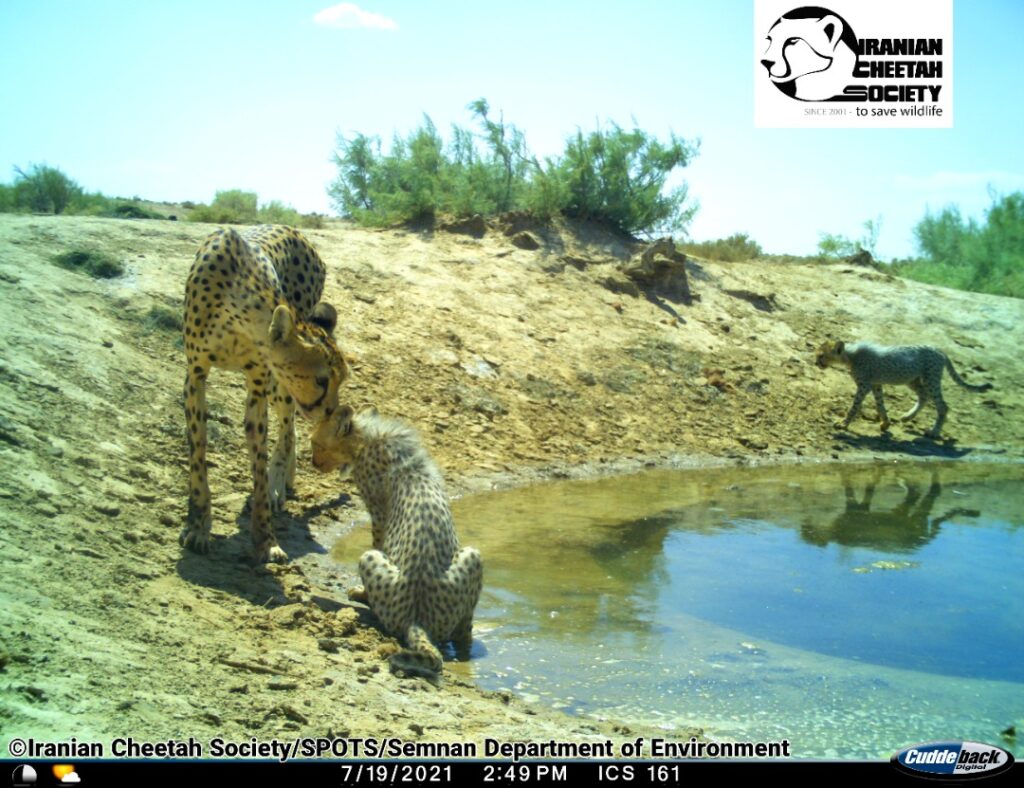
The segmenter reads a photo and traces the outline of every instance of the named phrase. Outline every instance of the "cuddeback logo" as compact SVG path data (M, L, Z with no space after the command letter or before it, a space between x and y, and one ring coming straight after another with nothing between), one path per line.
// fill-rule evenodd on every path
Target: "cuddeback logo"
M939 38L874 38L858 39L851 26L843 17L824 7L804 6L783 14L771 27L766 37L767 47L760 62L777 89L791 98L802 101L896 102L937 102L943 88L938 82L928 83L920 80L941 80L943 73L943 40Z
M976 742L934 742L908 747L892 756L891 763L902 771L924 777L943 779L992 776L1009 768L1015 760L1009 752L994 746Z

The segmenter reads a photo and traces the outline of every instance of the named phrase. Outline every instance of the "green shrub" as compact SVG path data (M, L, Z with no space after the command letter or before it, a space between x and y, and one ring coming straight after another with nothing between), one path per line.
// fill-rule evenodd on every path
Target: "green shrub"
M145 209L138 205L131 203L117 203L103 211L100 215L106 217L113 218L136 219L164 219L166 217L156 212Z
M15 197L15 191L13 187L5 184L0 184L0 212L4 213L8 212L12 212L16 210Z
M15 166L14 203L19 208L33 212L61 214L83 193L81 187L57 168L44 165L32 164L27 173Z
M581 131L567 141L565 152L541 166L529 152L522 132L501 117L494 121L487 102L481 98L468 106L480 125L478 134L455 125L447 147L429 117L407 137L395 136L388 152L383 152L380 138L357 134L350 139L340 136L334 159L339 175L327 190L337 211L364 224L385 225L427 219L442 213L462 217L476 214L491 215L511 210L528 210L543 218L561 214L600 221L629 233L683 230L697 209L687 204L686 186L666 189L669 174L690 162L697 148L672 134L666 144L638 129L625 130L617 126L585 135Z
M665 193L666 179L674 169L686 166L697 152L697 147L672 134L668 144L664 144L638 128L628 131L614 124L610 131L598 130L585 136L581 131L568 140L563 156L556 166L556 177L563 181L568 192L568 201L561 211L566 215L602 221L626 233L670 232L684 229L696 212L696 206L686 206L687 189L684 184Z
M119 260L108 254L97 250L85 249L74 249L67 252L59 254L53 258L55 263L64 268L85 273L95 278L112 278L123 275L125 271L124 265Z
M185 217L187 221L221 224L282 224L298 227L309 227L318 228L323 226L323 217L314 214L306 216L279 201L272 201L262 206L258 205L257 193L238 190L217 191L211 205L183 203L183 208L190 210Z
M963 219L957 206L948 206L937 215L928 214L915 226L915 236L923 259L894 263L894 270L901 275L913 279L956 288L1024 298L1024 191L1001 196L992 194L992 205L987 209L984 222Z
M703 242L686 242L678 245L683 251L703 258L727 262L733 262L749 260L762 257L763 251L759 244L746 233L737 233L727 238Z
M157 331L176 332L180 333L183 328L183 318L181 309L174 310L162 305L153 305L142 319L143 326L150 332Z

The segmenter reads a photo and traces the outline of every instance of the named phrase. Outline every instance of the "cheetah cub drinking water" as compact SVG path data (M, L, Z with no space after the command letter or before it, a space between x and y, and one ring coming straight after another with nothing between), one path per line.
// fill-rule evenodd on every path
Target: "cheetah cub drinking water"
M991 383L976 385L966 383L956 371L948 357L943 352L928 346L881 347L867 343L845 343L841 341L827 341L818 348L816 362L819 367L842 366L847 367L857 386L853 404L840 428L846 429L856 416L869 390L874 394L882 431L888 430L890 422L883 403L882 384L903 384L911 388L918 396L916 404L899 419L908 422L915 417L926 400L930 399L935 403L937 418L932 428L924 434L933 438L938 438L949 408L941 395L942 370L947 369L954 381L961 386L973 391L983 392L993 388Z
M423 447L415 430L405 423L367 411L357 415L346 405L320 424L312 437L313 465L322 472L349 470L372 519L373 549L363 553L358 566L363 585L349 592L350 598L367 602L387 630L404 639L407 648L391 657L392 669L434 678L442 671L442 655L434 643L453 640L458 650L468 651L472 638L472 617L481 591L483 570L479 552L473 547L460 548L441 474Z

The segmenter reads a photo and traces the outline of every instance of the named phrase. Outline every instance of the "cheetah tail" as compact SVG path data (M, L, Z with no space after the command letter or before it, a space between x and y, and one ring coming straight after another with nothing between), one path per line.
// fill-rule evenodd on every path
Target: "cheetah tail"
M443 668L443 662L441 653L431 641L426 632L419 625L413 624L409 628L406 636L407 648L393 655L390 660L392 671L402 671L410 675L415 675L435 680L440 676Z
M982 392L987 391L993 388L993 383L986 383L978 385L970 384L963 380L957 372L950 359L946 356L945 361L946 368L949 372L953 380L959 385L965 388L973 391Z

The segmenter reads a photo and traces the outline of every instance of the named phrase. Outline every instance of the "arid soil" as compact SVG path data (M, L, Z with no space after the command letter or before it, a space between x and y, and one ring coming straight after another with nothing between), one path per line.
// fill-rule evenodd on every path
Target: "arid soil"
M180 313L185 277L207 224L1 215L0 229L0 747L13 736L106 741L122 734L154 740L189 737L391 736L411 740L619 739L644 732L630 722L574 718L476 687L449 673L440 685L390 674L386 660L396 641L378 632L368 611L344 598L355 567L337 565L333 585L313 584L306 569L330 548L323 534L364 517L354 487L311 469L305 427L301 427L298 495L274 521L291 564L254 565L244 505L251 486L242 428L242 377L215 370L209 392L214 541L209 557L184 552L177 541L186 513L186 453L181 397L184 357L172 317ZM636 291L618 267L640 248L590 227L528 227L540 248L521 249L496 225L481 237L437 230L365 230L338 223L307 233L329 266L325 297L339 308L338 342L354 363L342 400L408 418L418 426L456 495L557 476L587 476L655 466L918 458L1024 460L1024 302L915 284L857 265L687 262L692 301L677 303ZM829 337L940 346L970 382L993 381L994 390L976 395L944 380L950 412L941 442L923 437L935 414L927 405L916 422L880 436L877 421L857 420L847 433L834 429L853 399L850 376L814 366L813 347ZM81 246L102 249L127 263L125 276L101 281L54 266L52 255ZM887 389L890 413L900 414L913 402L908 389ZM694 730L657 733L687 739Z

